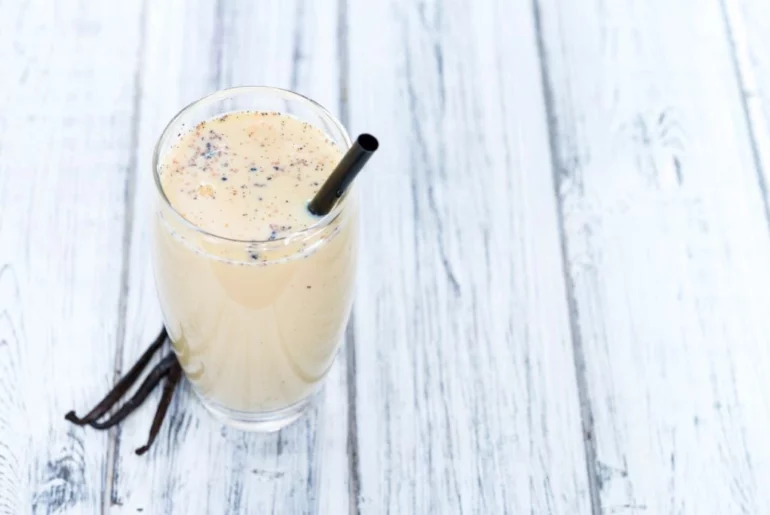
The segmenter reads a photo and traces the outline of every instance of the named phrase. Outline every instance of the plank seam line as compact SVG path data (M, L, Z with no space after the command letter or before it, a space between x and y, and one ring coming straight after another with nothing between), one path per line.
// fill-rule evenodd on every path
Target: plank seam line
M570 271L562 202L560 193L562 172L565 168L561 162L558 145L558 124L556 120L553 93L547 63L541 16L538 0L532 0L533 19L535 27L536 40L543 95L544 108L547 119L548 140L553 181L561 256L572 346L582 430L582 435L592 515L598 515L602 513L597 473L597 455L594 428L593 413L587 384L585 360L582 338L579 326L579 313L575 296L575 287Z
M349 486L349 511L351 515L360 513L360 496L359 467L357 424L357 412L356 399L357 395L355 361L356 357L355 348L355 319L352 315L349 325L345 342L346 348L346 369L348 425L347 446Z
M738 51L728 9L726 4L726 0L719 0L725 31L729 47L730 58L737 84L739 93L742 112L745 121L757 179L761 194L765 215L765 220L770 231L770 207L762 162L757 143L756 133L749 107L746 92L746 82L738 58Z
M118 319L114 365L113 383L119 379L122 371L122 355L126 338L131 252L133 241L134 211L139 145L139 135L141 112L143 67L146 41L147 0L143 0L140 13L139 26L139 41L133 78L132 117L130 131L130 144L131 152L126 169L124 192L124 214L122 244L122 258L120 284L120 295L118 305ZM120 428L116 427L109 430L107 452L105 485L102 501L102 513L107 513L115 492L114 483L116 479L117 451L120 439Z
M224 21L225 17L224 8L224 0L216 0L214 8L214 14L215 18L214 31L211 44L212 48L212 53L211 57L214 69L214 75L212 79L214 83L213 90L217 91L225 87L223 84L223 62L224 53L223 49L225 40L225 32ZM229 76L226 81L229 83Z
M296 2L294 19L296 20L294 29L293 38L292 64L290 78L290 89L296 92L299 86L300 72L300 68L302 59L303 29L302 23L304 19L305 0L297 0Z
M346 330L345 347L346 371L347 406L347 444L348 478L349 514L356 515L360 513L360 501L361 489L360 482L359 443L357 431L357 402L355 332L355 304ZM349 79L349 46L348 7L347 0L339 0L338 6L337 32L339 73L338 77L339 97L339 118L344 127L348 127L350 122L348 97Z

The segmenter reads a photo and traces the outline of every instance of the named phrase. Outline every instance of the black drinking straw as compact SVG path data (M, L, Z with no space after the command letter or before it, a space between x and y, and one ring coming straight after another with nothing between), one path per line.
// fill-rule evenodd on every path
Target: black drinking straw
M317 216L327 215L355 178L378 147L378 140L370 134L360 134L337 166L308 205L308 211Z

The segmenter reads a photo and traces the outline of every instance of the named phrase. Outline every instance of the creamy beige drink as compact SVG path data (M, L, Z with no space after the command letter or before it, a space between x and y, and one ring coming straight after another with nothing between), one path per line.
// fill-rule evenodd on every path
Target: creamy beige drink
M322 218L312 216L305 207L341 158L342 150L314 125L278 112L240 111L208 119L174 133L157 158L157 178L160 188L154 222L154 260L156 281L166 325L183 369L209 409L243 413L243 420L295 406L315 391L327 372L339 347L351 306L357 244L356 206L353 197L344 198L333 212Z

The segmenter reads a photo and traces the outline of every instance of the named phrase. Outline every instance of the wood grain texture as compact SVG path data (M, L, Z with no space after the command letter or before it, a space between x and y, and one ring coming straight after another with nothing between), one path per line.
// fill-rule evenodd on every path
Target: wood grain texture
M0 316L0 513L98 513L105 484L107 434L79 429L64 421L64 413L72 408L83 409L92 404L110 384L118 322L123 243L121 229L125 210L124 185L131 152L132 114L131 110L139 37L139 4L132 2L111 5L95 2L62 2L53 7L48 1L3 2L0 18Z
M165 124L184 105L210 92L235 85L264 84L293 89L308 95L335 111L339 103L337 30L338 14L336 2L282 1L189 1L148 2L140 101L140 125L133 190L134 194L126 330L122 362L124 368L133 362L153 337L161 323L149 259L148 234L152 182L151 152ZM326 402L295 424L275 435L254 435L224 428L207 414L186 386L176 397L155 447L146 456L136 457L133 450L145 440L159 395L157 391L145 406L123 425L117 437L111 495L107 503L111 513L136 513L140 508L146 513L344 513L348 511L346 370L343 358L333 367L326 390Z
M733 57L743 96L743 104L749 124L749 135L755 160L755 165L760 173L758 178L765 200L765 214L770 224L770 204L768 200L768 186L770 179L770 56L767 51L770 47L770 3L762 0L722 0L723 7L733 52Z
M591 513L556 214L546 122L531 4L525 1L464 2L453 0L418 2L393 0L349 6L349 106L351 127L379 135L382 145L361 182L364 197L362 270L355 313L356 411L359 477L358 507L365 513Z
M596 460L594 466L602 513L753 514L770 512L767 479L770 475L770 392L765 381L770 364L770 322L765 311L770 302L770 240L745 116L720 3L715 0L621 2L537 0L548 84L554 149L569 264L570 289L585 366L583 378L593 414Z
M0 402L0 513L313 513L770 514L770 394L766 379L770 362L770 212L767 194L770 165L770 6L766 0L483 0L379 0L174 0L114 3L27 0L0 3ZM331 374L323 402L306 418L276 435L252 435L226 429L207 415L186 386L177 395L154 449L141 458L133 450L145 441L159 393L110 435L67 425L65 411L90 407L151 341L161 324L147 248L152 149L165 123L186 103L222 87L259 83L294 89L322 102L355 131L372 131L383 145L361 179L363 240L358 296L345 350Z

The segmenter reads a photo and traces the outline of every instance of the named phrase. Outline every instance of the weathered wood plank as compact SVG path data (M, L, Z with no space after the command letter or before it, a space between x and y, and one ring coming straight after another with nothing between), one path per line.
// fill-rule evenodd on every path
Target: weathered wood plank
M83 409L92 405L112 382L121 285L125 177L132 150L132 105L139 48L140 4L136 2L113 4L90 2L59 4L36 0L3 3L0 19L0 294L0 513L97 513L101 507L106 469L107 434L75 428L62 417L72 408Z
M173 1L149 3L141 105L141 124L135 192L128 313L123 365L133 362L161 325L148 254L148 218L152 191L151 162L152 149L164 125L185 104L216 89L245 84L266 84L298 90L336 111L338 105L339 87L337 64L337 6L335 2L284 1L250 2ZM253 435L223 428L205 412L186 387L176 398L155 447L144 457L135 456L133 450L146 439L159 392L122 427L118 440L111 506L115 512L135 513L140 508L149 513L345 513L348 509L346 442L347 413L344 359L333 368L326 392L326 403L301 421L275 435Z
M764 195L766 215L770 223L770 207L768 203L768 184L770 184L770 57L767 52L770 47L770 3L762 0L722 0L724 12L732 45L733 55L743 95L744 105L750 126L750 136L755 159L755 165L760 172L759 181Z
M770 512L770 494L766 488L770 470L770 395L765 382L770 363L770 319L765 311L770 302L770 240L745 117L719 2L715 0L620 2L539 0L543 47L546 59L558 177L575 313L582 348L588 397L593 411L597 475L602 512L708 514Z
M358 505L366 513L590 513L590 505L548 144L548 134L530 1L465 2L452 0L420 2L392 1L349 4L350 45L349 90L351 125L359 131L369 130L381 137L382 149L361 181L364 198L362 271L355 313L358 464L360 469Z

